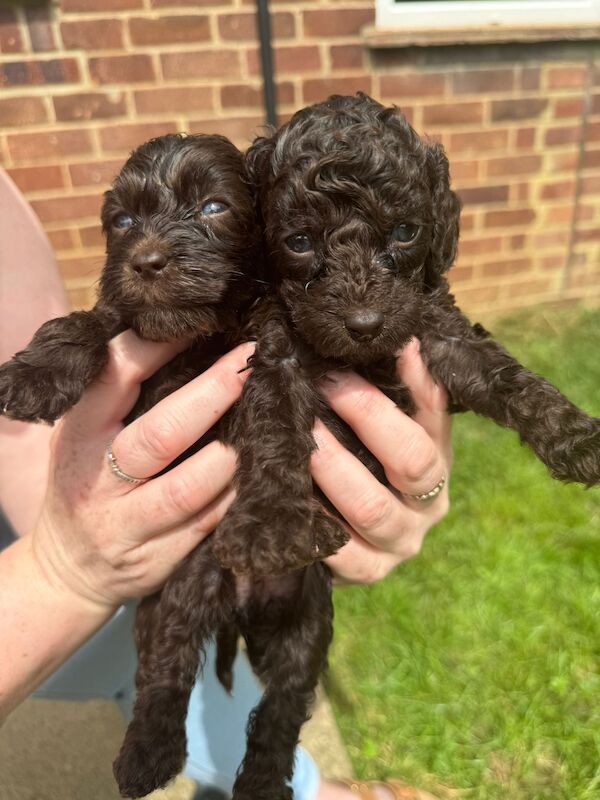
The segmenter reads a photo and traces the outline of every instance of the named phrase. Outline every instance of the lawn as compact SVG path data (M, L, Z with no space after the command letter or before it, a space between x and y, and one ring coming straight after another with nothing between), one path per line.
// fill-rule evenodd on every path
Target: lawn
M476 800L599 800L600 789L600 491L559 484L512 433L470 414L456 416L454 427L455 465L451 480L451 513L426 539L422 553L376 586L336 589L336 631L327 688L358 777L401 776L444 797L467 797ZM600 310L543 310L518 314L491 326L495 336L529 368L544 375L587 411L600 416Z

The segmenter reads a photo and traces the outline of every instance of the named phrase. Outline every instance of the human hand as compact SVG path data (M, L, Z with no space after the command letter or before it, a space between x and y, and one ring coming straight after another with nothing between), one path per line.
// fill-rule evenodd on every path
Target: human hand
M326 560L338 581L350 583L372 583L386 576L396 565L419 553L425 533L448 512L448 480L440 493L433 499L425 501L412 500L409 496L427 493L449 472L452 460L450 432L451 426L445 390L434 383L419 354L419 343L414 338L397 358L397 375L410 389L418 410L414 417L409 417L381 392L354 373L335 373L336 382L326 382L321 390L332 409L351 426L361 440L383 465L391 488L384 487L362 463L339 443L322 422L317 421L314 432L318 448L312 455L311 466L313 478L347 522L351 539L340 551Z
M144 342L129 330L111 341L109 360L105 370L80 401L58 425L52 441L49 486L40 519L32 534L32 548L39 566L50 582L68 587L76 597L96 605L114 607L129 598L142 596L156 590L190 551L217 526L233 497L231 482L236 463L235 453L215 440L170 471L143 484L129 484L111 472L105 451L112 440L112 451L121 471L138 478L149 478L158 473L197 441L239 397L247 372L240 373L254 348L249 344L242 345L219 360L203 374L168 397L123 429L122 420L133 406L139 394L140 384L177 353L177 344Z

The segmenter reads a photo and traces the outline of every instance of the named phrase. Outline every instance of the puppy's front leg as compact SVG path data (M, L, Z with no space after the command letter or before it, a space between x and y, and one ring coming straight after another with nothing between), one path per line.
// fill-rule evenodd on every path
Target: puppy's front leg
M444 326L450 335L444 336L439 326L434 334L425 334L422 339L422 351L424 359L434 378L446 386L452 400L460 406L492 419L504 426L514 429L548 467L554 477L562 480L580 482L590 487L600 482L600 419L591 417L576 407L549 382L524 367L478 326L473 326L457 312L448 317Z
M309 466L310 456L315 447L312 431L319 400L312 381L300 364L284 326L271 324L260 338L251 361L252 373L247 379L239 406L234 411L231 426L224 438L238 451L238 469L234 480L237 496L214 535L214 551L223 566L233 570L236 574L275 575L299 568L334 552L346 542L347 536L341 524L314 514L313 487Z
M52 423L77 403L86 388L102 369L108 356L108 341L123 328L115 316L97 307L93 310L74 312L67 316L50 320L40 327L29 345L0 367L0 413L14 419L32 422L41 421Z

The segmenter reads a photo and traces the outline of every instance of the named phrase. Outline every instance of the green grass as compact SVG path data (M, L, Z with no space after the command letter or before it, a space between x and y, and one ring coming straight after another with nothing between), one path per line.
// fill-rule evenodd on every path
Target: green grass
M401 776L444 797L467 797L476 800L599 800L600 789L600 492L554 482L534 456L520 445L515 434L470 414L456 416L454 428L455 463L451 483L451 513L426 539L422 553L378 585L336 590L336 632L330 660L329 693L358 777ZM523 312L492 326L494 335L528 367L545 376L590 413L600 416L600 311L572 310Z

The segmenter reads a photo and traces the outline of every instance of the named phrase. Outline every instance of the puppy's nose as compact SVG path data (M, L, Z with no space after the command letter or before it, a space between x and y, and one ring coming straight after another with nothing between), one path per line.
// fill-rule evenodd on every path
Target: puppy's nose
M371 339L378 335L383 326L384 320L384 315L379 310L361 308L350 312L345 318L345 325L353 339L366 341Z
M137 254L132 258L131 263L133 270L145 279L152 279L166 266L167 260L166 256L162 253L158 251L150 251L148 252L141 252Z

